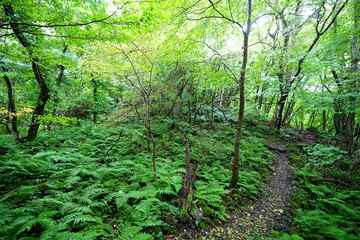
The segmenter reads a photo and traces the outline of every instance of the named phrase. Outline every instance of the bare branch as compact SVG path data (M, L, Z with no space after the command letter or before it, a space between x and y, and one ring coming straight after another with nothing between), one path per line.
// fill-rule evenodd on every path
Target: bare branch
M227 20L228 21L229 21L237 25L241 28L243 32L245 31L242 25L238 22L233 19L230 18L225 16L224 14L217 9L215 5L218 3L219 3L219 1L214 4L212 0L208 0L212 7L222 18Z
M267 14L263 14L257 17L253 20L251 24L254 24L255 23L260 19L265 16L270 16L270 15L275 17L276 19L276 15L273 13L265 13Z
M103 40L103 39L96 37L80 37L65 35L58 35L42 33L37 33L25 30L21 30L21 32L26 33L32 35L45 36L57 38L66 38L75 39L92 40Z
M42 28L62 27L66 27L83 26L90 25L90 24L102 22L105 23L104 21L110 18L115 15L116 11L115 12L108 16L102 19L89 21L90 22L81 23L63 24L50 24L46 25L36 24L21 22L12 22L12 24L16 24L20 26L21 25L26 26L30 26ZM5 28L2 26L6 26L10 24L11 23L2 23L4 24L0 24L0 27Z
M324 22L323 27L322 27L320 32L318 32L312 43L309 47L306 52L303 56L298 62L298 66L297 70L292 79L290 82L290 84L291 86L299 75L302 69L302 65L304 61L315 46L321 37L323 35L327 32L329 28L333 25L336 20L338 16L344 8L346 4L347 4L349 0L345 0L344 2L335 13L335 9L333 7L331 15L333 16L330 22L326 27L326 22ZM327 17L326 19L328 20L331 18Z

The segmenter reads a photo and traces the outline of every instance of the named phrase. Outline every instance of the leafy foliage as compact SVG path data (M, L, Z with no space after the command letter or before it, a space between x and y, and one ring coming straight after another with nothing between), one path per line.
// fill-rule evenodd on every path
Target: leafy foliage
M2 196L0 200L0 233L7 239L28 237L46 239L75 239L82 234L89 239L103 238L140 239L151 239L156 236L161 238L163 232L172 232L178 221L180 203L177 196L183 184L184 162L184 138L175 130L171 130L174 122L169 120L154 123L154 132L162 146L158 153L157 178L154 182L151 155L147 150L146 140L143 136L145 129L136 124L113 128L87 125L81 127L55 128L48 132L42 132L35 141L20 146L10 139L6 145L7 153L1 156L0 175ZM184 124L191 133L191 157L196 164L197 178L195 182L193 205L195 210L202 207L206 213L204 221L211 223L212 219L225 219L227 215L224 197L230 192L225 188L230 179L229 170L222 162L228 162L233 151L230 132L226 131L222 133L215 130L201 129ZM262 181L265 177L268 163L266 159L268 155L264 142L255 137L249 137L244 140L245 147L242 154L244 170L240 172L239 184L243 197L254 198L259 192ZM219 125L220 128L229 128Z
M0 8L1 20L0 78L4 80L0 86L0 235L7 239L139 239L162 238L165 233L173 233L182 213L193 221L194 216L180 209L179 192L183 185L185 169L183 131L189 136L191 164L195 173L191 213L204 211L204 219L195 221L198 226L226 218L226 207L236 207L245 200L258 198L265 180L272 168L273 158L263 139L297 141L300 136L289 127L276 131L261 123L274 119L278 126L291 124L303 129L321 127L324 135L328 133L337 135L327 138L328 143L347 144L349 154L359 146L358 127L359 112L358 57L358 3L354 1L295 1L257 2L253 4L252 31L249 54L243 54L239 33L251 30L241 26L246 20L246 4L238 1L143 1L67 1L3 0ZM297 182L293 205L298 208L296 225L306 238L351 238L357 234L358 206L354 202L359 193L354 186L348 187L347 170L352 162L336 147L318 144L314 146L302 147L291 153ZM240 77L246 75L245 106L243 137L241 145L238 187L230 199L226 187L230 181L229 167L233 158L238 104L238 85ZM249 56L249 65L244 75L240 68L242 56ZM326 225L325 230L319 229L319 222ZM155 178L153 166L157 166Z
M355 199L359 199L360 193L358 190L354 189L341 188L333 183L320 182L324 176L323 167L332 167L325 177L329 178L333 177L333 173L341 171L338 166L342 165L338 161L344 161L343 151L331 146L326 146L319 144L312 146L304 147L300 156L303 160L302 165L298 165L299 168L294 168L297 181L297 185L296 192L293 197L293 204L297 209L295 212L296 217L294 223L304 239L357 239L360 233L357 226L359 221L360 207L358 203ZM348 179L336 179L335 183L344 184ZM296 154L293 152L295 159ZM301 163L297 160L297 164Z

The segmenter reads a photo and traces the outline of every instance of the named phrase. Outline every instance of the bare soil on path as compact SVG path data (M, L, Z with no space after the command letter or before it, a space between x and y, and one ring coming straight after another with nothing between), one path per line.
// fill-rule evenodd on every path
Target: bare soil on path
M268 145L271 151L276 155L277 159L274 169L268 180L262 196L254 202L250 202L240 209L230 213L230 218L225 222L219 223L218 226L204 230L196 229L183 229L178 238L168 238L171 239L222 239L226 240L235 239L264 239L268 238L272 230L281 231L287 231L291 226L292 217L291 212L290 199L292 191L292 187L293 173L290 166L287 154L288 143L282 142L269 142ZM315 143L315 134L309 131L300 131L300 140L291 144L302 144L306 145Z

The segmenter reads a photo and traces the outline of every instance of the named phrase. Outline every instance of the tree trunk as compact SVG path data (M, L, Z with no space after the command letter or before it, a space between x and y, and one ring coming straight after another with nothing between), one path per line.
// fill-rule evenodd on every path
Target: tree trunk
M193 195L193 185L196 177L192 167L191 165L190 152L190 148L188 135L184 132L183 134L185 138L185 154L186 166L186 170L183 183L182 188L179 193L179 196L181 200L182 209L187 210L191 207Z
M280 83L280 93L281 95L276 107L273 120L273 126L280 130L283 115L284 105L294 83L300 79L300 75L303 68L303 64L305 60L324 34L329 30L336 20L338 16L344 8L348 1L346 0L342 5L336 8L337 2L332 9L330 14L326 18L325 15L318 15L319 19L317 19L316 28L316 35L308 48L305 53L298 61L296 69L292 76L286 76L289 72L285 70L284 62L280 62L279 71L278 75ZM284 39L284 46L283 46L286 54L289 42L292 31L288 29L288 23L284 17L284 9L280 14L280 19L283 24L284 32L283 31Z
M322 129L325 133L326 130L327 122L327 115L326 110L323 110L322 113Z
M292 100L288 103L286 108L285 113L282 120L282 124L285 124L290 123L290 118L292 114L295 103L295 99L294 101L292 97Z
M267 103L265 101L265 105L266 104L264 110L265 111L267 118L269 115L270 111L272 108L274 102L277 96L275 95L273 95L270 101L270 102Z
M244 42L243 43L243 56L240 76L239 87L240 96L239 105L237 128L234 150L234 157L232 167L232 175L229 187L231 189L237 188L238 176L240 147L242 136L242 130L244 113L245 105L245 87L246 71L248 58L249 38L251 26L252 2L252 0L248 0L247 23L246 29L243 29Z
M334 105L334 113L333 117L335 132L336 130L336 135L341 138L343 137L346 130L346 117L345 110L342 108L345 106L344 101L343 99L339 97L335 97L334 100L333 107Z
M96 80L94 79L92 79L93 85L94 85L93 88L93 107L97 108L98 102L98 95L97 97L98 89L98 84ZM93 109L93 122L95 126L97 123L97 116L98 114L97 109Z
M267 88L268 84L264 83L260 91L261 91L260 94L258 101L259 110L260 108L261 110L263 105L264 99L264 93Z
M7 87L8 97L8 110L10 113L9 119L11 123L12 130L11 132L13 133L15 141L19 141L19 132L17 126L17 118L16 113L17 113L13 96L13 91L11 82L9 78L5 73L3 76ZM4 73L6 69L3 67Z
M48 100L50 96L48 87L43 78L40 71L40 67L38 61L40 60L36 57L32 59L32 68L35 75L37 81L40 87L40 91L36 105L32 117L31 124L29 128L27 136L24 141L31 141L35 139L37 135L37 134L40 124L37 120L37 116L42 116L44 113L45 107Z
M272 124L276 129L280 129L282 125L283 113L285 105L288 95L289 94L285 93L281 95L277 103L276 104L275 112L273 117Z
M19 139L19 141L31 141L35 139L39 128L40 124L37 120L38 116L42 116L44 114L44 110L47 102L50 96L48 87L42 76L38 57L34 56L33 51L34 46L30 43L26 37L25 37L20 29L19 19L15 15L12 6L7 4L3 4L3 8L6 16L10 19L10 26L16 37L24 48L25 48L30 58L34 75L40 88L40 91L32 117L30 127L29 127L27 136L23 139Z

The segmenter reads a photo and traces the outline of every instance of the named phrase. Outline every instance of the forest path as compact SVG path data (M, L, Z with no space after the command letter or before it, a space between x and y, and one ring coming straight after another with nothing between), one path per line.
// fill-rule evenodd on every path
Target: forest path
M180 235L180 239L214 239L218 240L243 239L249 239L249 237L258 237L255 239L266 239L270 234L272 229L279 231L287 231L291 226L290 199L292 188L293 173L290 167L289 160L287 155L288 143L284 142L268 142L269 149L274 153L277 159L274 169L268 180L262 196L255 201L247 204L242 208L231 213L228 221L221 223L217 226L210 229L184 232ZM316 138L314 133L307 131L300 131L300 140L289 144L302 144L306 145L314 143Z

